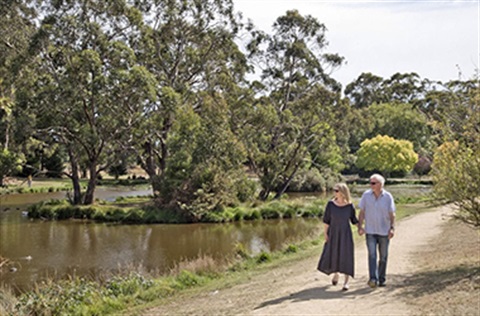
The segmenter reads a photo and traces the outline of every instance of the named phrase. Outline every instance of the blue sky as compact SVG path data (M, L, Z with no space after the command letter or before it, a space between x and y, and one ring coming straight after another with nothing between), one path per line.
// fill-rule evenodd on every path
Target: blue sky
M312 15L328 28L326 36L329 43L326 52L337 53L346 58L348 63L331 75L345 86L353 81L363 72L370 72L386 79L397 72L403 73L416 72L422 78L444 81L477 78L474 70L480 67L480 0L448 1L346 1L296 0L234 0L236 10L242 12L245 18L250 18L259 29L269 32L276 18L284 14L287 10L296 9L303 15Z

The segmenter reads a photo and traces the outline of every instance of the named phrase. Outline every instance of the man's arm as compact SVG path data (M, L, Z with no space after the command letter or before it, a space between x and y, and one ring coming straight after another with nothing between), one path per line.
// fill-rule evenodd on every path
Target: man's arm
M363 223L365 218L365 213L364 209L360 209L360 211L358 220L358 233L359 235L363 235L365 231L364 231L363 227Z
M388 234L389 239L393 238L395 231L395 212L389 212L390 221L390 225L389 236Z

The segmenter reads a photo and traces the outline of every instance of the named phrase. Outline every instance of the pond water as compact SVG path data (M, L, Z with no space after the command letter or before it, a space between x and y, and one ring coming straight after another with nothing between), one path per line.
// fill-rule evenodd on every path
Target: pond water
M194 259L201 256L209 256L218 260L234 255L236 244L241 243L250 254L279 250L286 243L321 233L321 219L307 219L299 218L284 220L267 220L222 224L180 224L123 225L98 223L87 223L80 221L51 221L31 220L21 214L29 204L52 198L60 199L65 197L65 192L5 195L0 197L0 256L7 258L13 262L14 271L6 270L1 275L0 285L9 285L18 291L31 288L35 283L47 278L60 278L74 275L94 277L123 268L136 268L163 273L168 271L181 261ZM97 199L112 200L120 196L128 196L151 195L151 190L135 190L108 188L100 188L96 192ZM427 186L393 186L386 188L396 196L425 194L431 188ZM309 194L297 193L289 193L287 198L310 200L327 197L324 193ZM351 188L355 206L366 186L356 186Z
M59 278L71 275L96 277L120 268L140 268L161 273L166 272L181 261L194 259L206 255L218 260L234 255L236 243L241 243L250 254L279 250L286 242L299 238L304 238L320 232L320 219L312 219L270 220L222 224L178 224L126 225L95 223L87 223L80 221L48 221L32 220L22 215L27 205L51 198L64 198L65 193L57 192L53 193L8 195L0 196L0 255L14 262L12 271L3 271L0 284L12 286L16 290L28 289L35 283L47 278ZM138 195L148 195L151 191L126 191L101 188L95 196L102 199L112 199L117 196Z

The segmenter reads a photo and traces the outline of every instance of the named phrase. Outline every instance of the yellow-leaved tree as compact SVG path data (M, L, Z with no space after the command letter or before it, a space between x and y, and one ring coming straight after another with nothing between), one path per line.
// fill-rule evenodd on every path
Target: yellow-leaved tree
M418 155L414 151L412 142L405 140L397 140L389 136L378 135L371 139L366 139L361 143L360 148L357 152L357 157L356 166L367 171L379 170L386 178L390 175L390 173L395 171L408 172L412 171L418 159Z
M480 227L480 153L478 146L472 146L468 147L464 144L455 140L456 141L446 142L438 147L435 153L431 173L434 184L434 196L437 203L452 203L457 206L459 211L455 213L454 217L476 227Z

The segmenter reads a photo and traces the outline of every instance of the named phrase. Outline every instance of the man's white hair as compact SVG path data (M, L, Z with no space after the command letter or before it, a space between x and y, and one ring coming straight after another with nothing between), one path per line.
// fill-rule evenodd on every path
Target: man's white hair
M382 175L378 174L373 174L370 176L370 180L374 179L381 183L381 187L383 187L385 182L385 178Z

